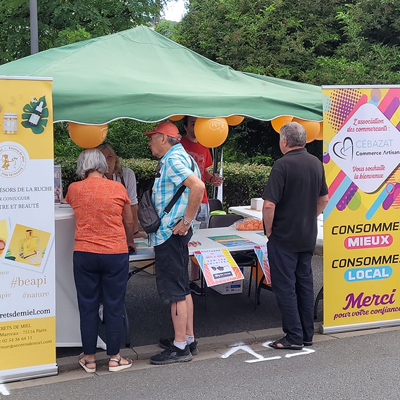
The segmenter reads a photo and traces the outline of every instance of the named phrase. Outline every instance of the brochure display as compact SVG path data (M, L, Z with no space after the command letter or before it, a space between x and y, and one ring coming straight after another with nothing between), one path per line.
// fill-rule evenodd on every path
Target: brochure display
M400 86L386 86L334 87L328 86L323 88L324 102L324 152L323 156L330 199L324 213L324 311L323 332L328 333L400 324L400 270L398 266L400 259L400 223L399 219L400 205Z
M208 287L211 287L216 285L244 279L242 272L227 249L221 249L219 250L209 250L195 251L193 254L200 266Z
M3 382L57 374L55 343L55 262L54 239L54 173L52 99L52 80L44 78L20 78L0 77L0 275L0 377Z

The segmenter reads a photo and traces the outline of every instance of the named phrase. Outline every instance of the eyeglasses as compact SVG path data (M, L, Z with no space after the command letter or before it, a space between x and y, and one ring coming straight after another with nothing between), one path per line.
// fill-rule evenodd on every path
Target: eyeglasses
M217 267L213 266L211 267L215 272L218 268L219 271L223 271L224 269L224 267L222 266L215 266Z

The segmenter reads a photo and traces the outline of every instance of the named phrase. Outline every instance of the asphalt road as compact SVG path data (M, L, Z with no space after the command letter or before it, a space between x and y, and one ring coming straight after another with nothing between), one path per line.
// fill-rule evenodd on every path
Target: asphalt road
M255 310L254 291L254 281L252 286L251 297L247 296L248 290L250 267L244 270L245 277L243 293L239 294L222 295L211 289L207 289L207 300L203 297L193 295L195 313L194 317L195 333L196 337L200 338L273 328L281 327L281 317L276 302L274 294L266 289L261 291L261 303ZM163 304L160 300L156 289L155 276L141 271L130 279L127 286L126 306L129 319L130 333L129 337L130 347L144 346L158 343L159 337L173 337L173 329L170 314L170 307ZM322 286L322 256L316 255L312 259L314 278L315 297ZM81 350L77 348L57 348L57 358L67 356L79 354ZM320 302L317 322L322 320L322 302ZM121 346L125 345L125 337Z
M164 400L187 399L198 400L206 398L213 400L259 399L312 400L328 399L336 400L399 399L399 388L398 384L400 352L399 339L399 328L386 328L359 332L326 336L317 334L315 346L301 351L286 351L270 349L261 343L240 349L236 347L201 353L190 362L165 366L151 366L147 360L137 361L131 369L116 373L110 373L102 366L95 375L86 374L82 369L61 374L56 377L13 383L0 386L3 391L7 391L10 400L75 399L141 399Z

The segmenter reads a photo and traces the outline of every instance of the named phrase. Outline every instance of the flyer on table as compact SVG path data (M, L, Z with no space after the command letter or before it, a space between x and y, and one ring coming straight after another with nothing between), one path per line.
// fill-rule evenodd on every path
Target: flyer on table
M324 213L324 330L328 332L367 328L400 323L400 151L400 86L331 87L323 87L324 115L323 129L324 143L323 159L330 199Z
M0 77L0 274L0 377L4 380L13 378L34 376L47 372L52 373L56 372L55 343L55 297L54 194L54 157L52 107L52 79L20 78Z

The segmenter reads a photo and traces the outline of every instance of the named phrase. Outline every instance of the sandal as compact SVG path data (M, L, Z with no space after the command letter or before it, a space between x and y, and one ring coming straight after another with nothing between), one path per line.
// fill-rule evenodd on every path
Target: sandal
M115 358L110 358L109 361L110 362L112 361L118 363L118 366L109 366L109 371L112 372L116 372L131 367L133 362L132 361L131 359L127 358L120 357L119 359ZM129 363L127 364L121 364L121 362L123 359L127 361Z
M88 373L92 373L96 372L96 361L90 361L83 359L85 358L85 354L83 353L81 353L79 357L79 365ZM87 366L91 364L94 364L94 368L91 368Z
M298 345L292 344L288 341L286 337L284 337L280 339L270 343L269 344L268 346L274 348L274 349L293 350L301 350L303 347L303 343L302 345Z

